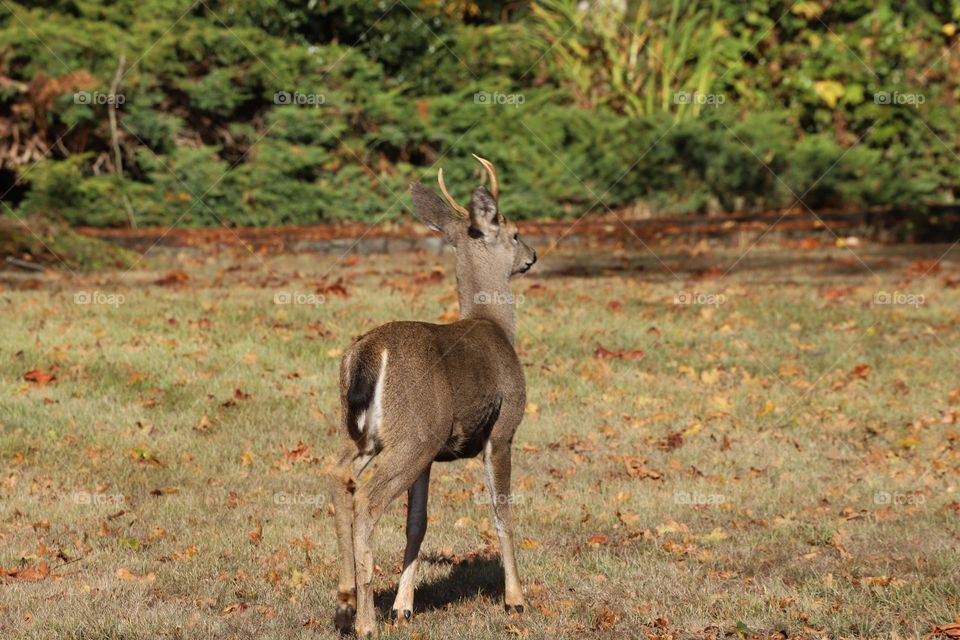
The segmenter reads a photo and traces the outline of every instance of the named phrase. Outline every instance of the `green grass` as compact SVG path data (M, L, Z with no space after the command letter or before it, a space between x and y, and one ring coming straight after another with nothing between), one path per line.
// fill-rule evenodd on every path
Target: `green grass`
M958 359L960 352L958 261L950 255L928 276L914 254L937 259L947 247L891 249L869 245L856 248L869 270L846 249L791 250L772 244L754 249L724 277L740 250L658 246L657 255L609 248L547 252L534 271L516 282L519 306L518 349L525 364L531 405L515 441L515 485L521 571L530 607L522 618L508 618L501 608L502 573L478 460L443 464L434 468L415 619L407 628L381 627L390 637L451 638L710 637L771 635L844 638L919 637L960 614ZM350 338L389 319L438 319L455 306L450 259L440 256L370 256L343 267L333 257L224 255L178 258L158 271L61 277L32 288L6 280L0 295L0 566L7 570L47 564L52 574L36 582L8 576L0 586L0 633L16 638L332 638L337 548L325 475L338 451L337 365ZM388 609L398 580L403 544L404 500L398 500L377 527L378 605ZM341 277L349 298L328 291L323 305L275 305L276 292L312 293ZM880 291L925 296L918 306L871 304ZM714 305L674 305L677 292L724 296ZM597 358L597 346L646 352L642 360ZM76 304L78 291L118 296L121 304ZM191 279L180 287L153 284L169 269L185 270ZM46 386L23 380L32 369L57 376Z

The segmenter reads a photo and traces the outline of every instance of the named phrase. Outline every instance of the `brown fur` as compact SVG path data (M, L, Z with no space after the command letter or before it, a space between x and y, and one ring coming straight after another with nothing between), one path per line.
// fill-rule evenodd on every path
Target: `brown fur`
M370 547L373 528L390 502L404 490L408 491L407 549L394 612L403 621L412 615L413 584L420 544L426 527L427 490L432 462L475 456L483 449L505 570L507 609L524 610L514 554L510 502L510 448L526 404L524 372L514 349L515 310L508 283L511 276L528 270L536 260L535 253L517 237L516 228L502 217L492 194L483 185L474 192L467 219L458 216L435 194L416 183L410 187L416 214L429 226L441 232L456 251L457 280L462 320L445 326L421 322L394 322L378 327L355 341L346 352L341 366L340 385L347 444L333 476L338 539L341 557L340 578L336 624L343 632L354 625L361 636L376 633L372 586L373 560Z

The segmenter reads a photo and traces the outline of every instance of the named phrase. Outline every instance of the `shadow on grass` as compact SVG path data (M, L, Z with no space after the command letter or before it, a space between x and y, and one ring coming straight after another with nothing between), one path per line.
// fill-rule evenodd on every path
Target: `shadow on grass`
M414 599L414 616L428 611L445 609L452 604L478 598L489 598L497 602L502 601L504 594L504 575L499 555L491 555L452 560L448 556L426 555L421 558L421 571L428 565L449 565L451 569L448 575L439 579L417 584ZM397 589L393 588L387 591L382 591L375 595L376 606L385 620L389 620Z

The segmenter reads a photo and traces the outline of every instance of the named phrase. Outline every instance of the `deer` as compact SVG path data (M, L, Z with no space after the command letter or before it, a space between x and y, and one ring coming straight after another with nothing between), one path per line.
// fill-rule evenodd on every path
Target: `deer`
M468 208L458 204L448 191L440 168L437 179L445 201L417 181L409 186L415 216L454 249L460 320L447 324L407 321L389 322L358 337L343 353L339 381L344 449L333 470L333 497L339 556L339 579L334 624L340 633L372 638L377 632L372 581L375 566L371 547L374 528L392 500L407 490L406 543L400 580L391 615L400 625L412 619L415 581L421 545L426 532L428 493L432 463L477 457L482 451L485 480L492 504L504 572L504 607L509 614L523 614L524 600L516 564L511 503L511 447L526 406L525 374L515 348L515 300L510 290L510 278L527 272L537 260L535 251L520 238L516 225L507 221L499 210L499 183L493 163L474 154L483 171L481 184L474 190Z

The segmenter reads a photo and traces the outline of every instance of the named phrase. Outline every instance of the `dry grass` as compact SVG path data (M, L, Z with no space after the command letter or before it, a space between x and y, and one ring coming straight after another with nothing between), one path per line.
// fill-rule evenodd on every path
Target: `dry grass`
M531 406L516 439L515 471L522 571L531 611L522 618L508 618L500 605L502 578L477 460L435 467L416 618L406 629L383 628L392 637L454 638L707 637L791 636L845 638L922 637L932 623L950 623L960 610L960 521L958 517L960 300L956 259L920 277L945 248L856 248L866 267L846 249L790 250L772 245L756 249L723 278L740 251L657 249L660 256L609 249L552 253L519 283L519 349L527 370ZM32 289L8 283L0 296L0 492L0 567L22 572L0 583L0 633L6 638L331 638L337 555L324 472L337 453L336 369L339 353L352 336L391 318L439 319L454 308L453 286L447 258L428 255L363 258L346 267L319 257L223 255L207 259L182 256L158 271L65 278ZM380 523L376 544L378 604L388 609L398 578L403 542L403 499ZM336 274L350 297L327 288L323 305L275 304L275 293L317 294ZM925 297L920 306L873 304L880 291ZM183 284L152 284L170 268L190 274ZM714 305L673 303L677 292L686 292ZM56 376L45 385L22 378L31 369ZM98 292L97 304L76 304L77 292ZM598 345L623 357L597 358Z

